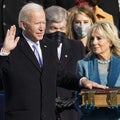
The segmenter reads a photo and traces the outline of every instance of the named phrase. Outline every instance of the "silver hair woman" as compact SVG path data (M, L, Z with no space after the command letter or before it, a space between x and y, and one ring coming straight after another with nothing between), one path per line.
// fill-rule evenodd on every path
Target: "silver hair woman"
M103 85L110 87L120 87L120 40L118 36L118 32L116 26L113 24L106 21L98 21L92 26L88 33L88 42L87 44L90 51L90 53L83 59L78 61L76 71L78 76L84 76L90 79L90 80L100 84ZM111 107L107 107L101 108L101 107L97 109L92 109L95 107L93 106L92 108L90 104L89 105L81 107L78 109L83 115L82 116L82 120L109 120L107 119L116 120L120 120L120 105L113 106L111 109ZM90 114L88 115L87 115L83 112L85 111Z
M110 49L112 54L113 52L116 56L120 56L120 39L118 34L118 30L115 25L107 21L97 21L99 22L95 22L97 23L93 25L89 31L88 36L88 40L87 45L90 51L93 53L92 48L91 42L92 40L92 33L93 35L96 30L101 36L105 38L109 41L111 42L111 46Z

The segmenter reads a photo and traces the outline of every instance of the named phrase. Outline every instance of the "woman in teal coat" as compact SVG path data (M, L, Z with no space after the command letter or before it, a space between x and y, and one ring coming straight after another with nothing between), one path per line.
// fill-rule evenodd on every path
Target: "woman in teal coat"
M77 64L77 75L80 76L84 76L93 81L97 83L111 87L120 87L120 40L118 36L118 32L116 27L112 24L106 21L100 21L98 22L92 26L88 34L88 42L87 44L90 51L90 53L83 59L78 61ZM107 108L108 107L102 108L98 108L93 105L85 104L83 107L79 106L80 103L75 102L77 103L76 105L79 111L81 111L82 115L82 116L81 120L120 120L120 106L115 106Z

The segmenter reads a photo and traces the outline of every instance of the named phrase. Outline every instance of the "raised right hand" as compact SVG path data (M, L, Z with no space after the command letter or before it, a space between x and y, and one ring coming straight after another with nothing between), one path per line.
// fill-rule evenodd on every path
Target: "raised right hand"
M15 37L16 31L16 26L14 25L9 28L11 29L8 29L6 34L4 42L3 47L2 47L4 52L9 52L15 48L16 47L20 37Z

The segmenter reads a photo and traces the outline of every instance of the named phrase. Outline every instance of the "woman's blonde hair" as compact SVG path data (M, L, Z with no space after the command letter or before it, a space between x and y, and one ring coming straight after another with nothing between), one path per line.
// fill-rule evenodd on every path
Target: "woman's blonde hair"
M93 35L96 30L98 34L99 34L108 40L112 43L111 50L111 52L115 54L116 56L120 56L120 41L118 33L118 31L117 27L113 24L107 21L98 21L94 24L93 24L88 33L87 44L88 48L91 52L92 54L92 47L91 43L92 37L92 33Z
M83 13L87 16L89 17L87 18L90 18L92 23L95 23L96 21L93 10L88 6L83 6L77 5L79 6L75 6L69 9L68 12L68 25L67 29L68 27L66 35L69 39L75 39L75 36L73 30L73 24L75 17L76 14L83 14Z

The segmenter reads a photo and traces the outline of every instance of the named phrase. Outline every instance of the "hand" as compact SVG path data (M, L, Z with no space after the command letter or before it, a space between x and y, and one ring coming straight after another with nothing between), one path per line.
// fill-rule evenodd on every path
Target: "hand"
M116 105L118 106L113 106L107 107L110 109L115 111L115 112L120 114L120 105Z
M80 112L81 110L82 98L82 94L81 96L80 92L76 92L75 95L75 108L78 109L76 110Z
M5 52L9 52L15 48L16 47L19 40L19 37L16 37L15 39L16 29L15 25L14 25L9 28L11 29L8 29L6 34L3 46L3 51Z
M76 92L75 97L75 106L78 111L84 113L82 114L86 114L86 115L91 113L92 111L96 109L96 106L93 105L93 103L88 104L90 103L85 103L85 105L81 106L82 102L82 95L80 93Z
M94 110L98 108L92 103L88 104L90 103L85 103L85 105L81 106L81 109L82 113L87 115L94 111Z
M86 88L90 89L95 88L106 89L110 88L109 87L102 85L99 84L95 82L91 81L86 78L87 79L83 78L85 79L81 80L82 85Z
M75 100L74 97L67 98L63 98L63 99L59 97L58 97L55 99L56 105L57 110L59 113L64 111L65 110L73 109L74 107Z

